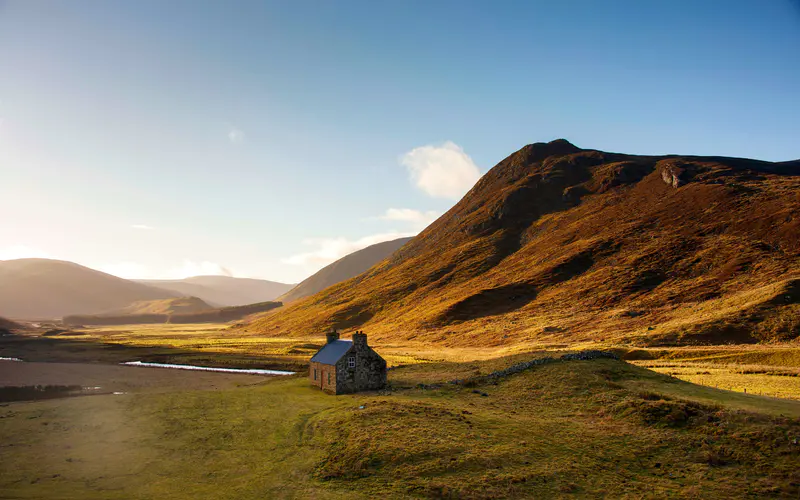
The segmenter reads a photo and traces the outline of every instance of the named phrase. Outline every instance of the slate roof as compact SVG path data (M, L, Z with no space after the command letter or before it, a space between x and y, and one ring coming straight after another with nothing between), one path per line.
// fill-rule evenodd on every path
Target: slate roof
M348 340L335 340L334 342L328 343L313 356L310 361L313 362L318 362L324 364L334 365L349 351L352 346L352 341Z

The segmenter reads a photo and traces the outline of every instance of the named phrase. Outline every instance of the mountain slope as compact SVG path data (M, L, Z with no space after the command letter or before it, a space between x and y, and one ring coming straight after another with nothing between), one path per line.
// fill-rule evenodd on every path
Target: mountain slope
M170 290L181 296L193 296L215 306L236 306L271 301L291 289L294 285L281 283L258 279L238 278L223 276L197 276L179 280L136 280L140 283Z
M89 313L99 313L124 307L135 301L172 298L175 293L123 279L69 262L45 259L20 259L0 262L0 314L11 318L30 319L40 319L57 318L66 314Z
M379 243L354 252L328 265L293 288L278 299L284 303L294 301L312 295L329 287L363 273L376 264L388 257L408 242L412 238L401 238L395 240Z
M185 305L192 307L178 308L172 303L173 307L162 307L162 312L157 312L157 307L152 307L150 311L143 310L139 313L125 313L121 312L95 315L72 315L64 316L63 320L64 324L73 326L84 325L115 325L171 323L175 324L198 323L222 323L240 320L249 316L263 313L282 306L281 302L274 302L270 301L239 306L233 306L218 308L193 309L200 306L199 300L191 296ZM170 301L152 301L151 306L157 306L156 302L160 302L162 306Z
M445 345L498 345L532 341L612 340L645 343L689 343L750 342L796 338L800 330L800 161L777 163L732 158L684 156L639 156L580 149L564 140L528 145L502 161L483 177L461 201L388 260L358 276L259 319L246 328L253 333L276 335L318 334L329 327L365 329L379 339L427 341Z
M22 326L17 323L2 317L0 317L0 331L11 331L17 329Z
M167 314L194 313L214 309L213 307L197 297L177 297L177 298L143 301L137 301L122 309L108 313L110 315L130 315L153 314Z

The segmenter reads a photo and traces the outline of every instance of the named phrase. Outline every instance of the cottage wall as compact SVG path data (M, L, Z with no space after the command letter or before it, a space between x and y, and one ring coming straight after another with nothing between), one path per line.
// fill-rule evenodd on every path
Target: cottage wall
M387 381L386 362L377 353L367 346L355 344L336 364L337 382L336 380L337 394L350 393L367 390L376 390L385 387ZM355 357L355 369L349 366L350 357Z
M316 362L311 362L309 368L309 379L314 386L318 387L327 393L337 394L337 367L333 365L329 365Z

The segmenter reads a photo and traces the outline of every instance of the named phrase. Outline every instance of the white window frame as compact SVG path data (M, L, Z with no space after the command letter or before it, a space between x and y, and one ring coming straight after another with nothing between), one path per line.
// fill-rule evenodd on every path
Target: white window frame
M348 359L348 368L350 368L351 369L356 367L356 356L349 356Z

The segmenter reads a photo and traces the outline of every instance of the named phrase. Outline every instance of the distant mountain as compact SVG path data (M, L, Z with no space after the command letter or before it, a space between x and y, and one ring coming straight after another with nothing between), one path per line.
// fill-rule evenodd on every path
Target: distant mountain
M130 315L153 314L169 314L192 313L207 311L215 308L197 297L179 297L177 298L164 299L145 301L137 301L120 310L111 312L106 314L113 315Z
M66 314L95 314L122 308L136 301L166 299L179 295L174 292L126 280L70 262L45 259L20 259L16 260L0 261L0 315L15 319L50 319L59 318Z
M281 302L288 303L312 295L324 289L363 273L376 264L388 257L408 242L412 238L402 238L376 244L350 254L325 267L299 284L283 295L278 298Z
M527 145L498 163L452 208L392 256L366 272L256 320L245 328L253 334L278 336L320 334L329 328L364 329L377 340L481 347L537 342L601 341L645 345L685 345L785 341L800 338L800 161L774 162L725 157L677 155L657 156L631 155L579 148L565 140Z
M0 317L0 331L11 331L17 329L22 327L17 323L2 317Z
M183 310L160 312L147 312L128 314L120 314L116 313L93 315L68 315L63 318L64 324L72 326L87 325L158 324L168 323L175 324L198 323L223 323L240 320L249 316L266 312L281 307L281 302L266 301L261 303L191 311Z
M216 307L221 306L238 306L271 301L294 287L294 285L258 279L238 278L223 276L197 276L179 280L135 280L139 283L171 291L178 295L196 297Z

